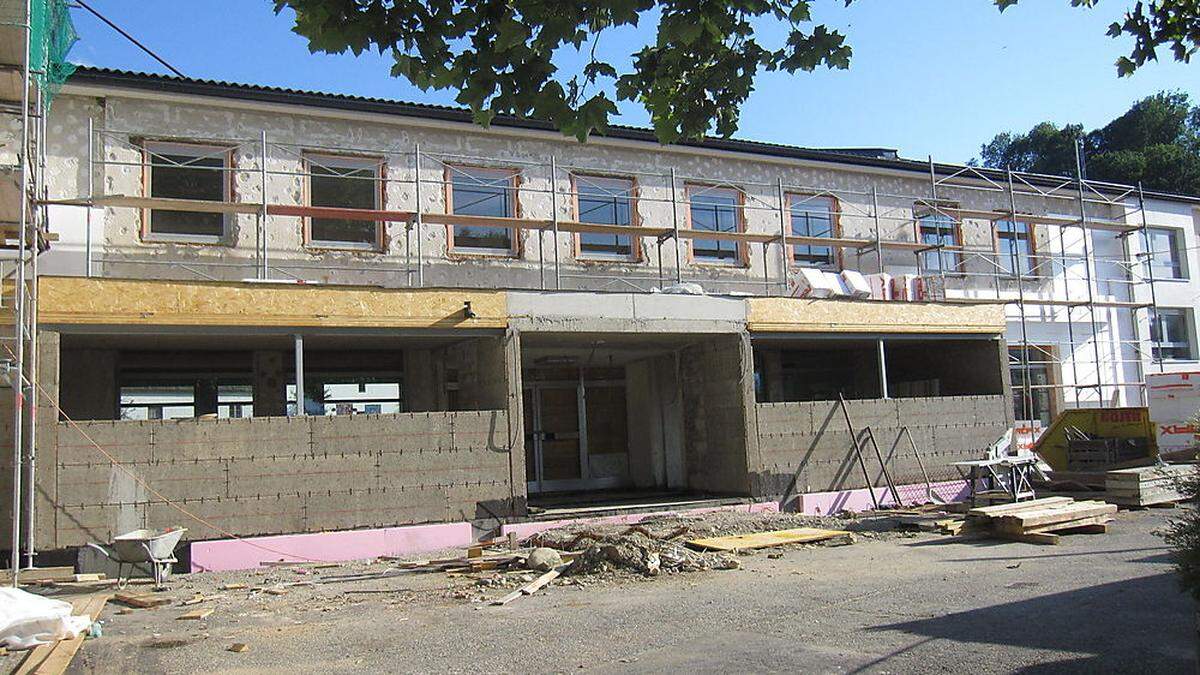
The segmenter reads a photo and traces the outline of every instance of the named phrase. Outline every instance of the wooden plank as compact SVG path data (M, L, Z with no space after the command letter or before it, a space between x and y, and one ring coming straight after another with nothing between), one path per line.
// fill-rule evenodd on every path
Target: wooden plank
M66 671L85 639L86 632L74 638L36 647L30 651L22 662L13 672L15 674L60 675ZM109 592L91 594L77 599L73 602L73 614L77 616L87 616L94 622L111 596Z
M1056 534L1043 532L1029 533L1013 533L1005 532L1003 533L996 533L998 537L1004 539L1018 542L1045 545L1056 545L1060 543L1060 537Z
M1059 504L1068 504L1073 502L1073 498L1065 497L1046 497L1023 502L1003 504L969 509L968 516L996 517L1010 513L1027 510L1033 510Z
M506 595L491 601L490 605L497 606L505 605L524 595L531 595L550 583L564 572L569 565L561 565L551 570L546 572L524 586Z
M1099 525L1104 525L1112 520L1112 516L1105 515L1086 518L1055 524L1029 530L1025 532L1054 532L1058 533L1077 528Z
M97 206L118 207L131 207L136 208L186 212L259 214L261 210L261 204L238 202L226 202L220 201L140 197L120 195L109 195L95 197L91 203ZM86 204L88 200L80 200L80 204Z
M1098 523L1100 524L1081 525L1076 527L1054 530L1058 534L1104 534L1108 532L1108 523Z
M203 620L212 614L216 609L209 607L211 608L198 608L187 612L177 617L177 620Z
M21 569L19 579L22 582L49 581L73 581L75 576L74 566L62 566L60 567L52 567L28 569ZM11 583L12 576L10 571L6 570L0 573L0 582Z
M165 596L153 593L119 592L112 597L114 601L136 608L151 608L171 603L171 599Z
M409 222L415 219L415 214L410 211L404 211L308 206L269 204L267 208L268 215L293 216L316 218L329 218L342 220L396 222Z
M1117 509L1116 505L1102 502L1075 502L1068 507L1062 508L1049 508L1026 512L1019 512L999 517L1000 526L1011 530L1019 528L1027 531L1039 527L1091 517L1115 513Z
M799 543L816 542L849 535L847 531L812 528L796 528L794 529L760 532L738 535L690 540L686 543L693 548L724 551L756 549Z

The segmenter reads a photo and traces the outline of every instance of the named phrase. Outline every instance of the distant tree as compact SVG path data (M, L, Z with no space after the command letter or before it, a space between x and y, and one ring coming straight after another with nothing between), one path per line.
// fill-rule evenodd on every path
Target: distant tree
M423 89L455 89L459 103L470 107L478 124L487 125L496 115L505 114L549 120L565 133L584 140L594 131L603 131L617 110L614 99L639 103L647 110L657 138L664 143L699 138L713 131L727 137L737 130L741 107L751 93L759 71L812 71L819 67L847 69L852 52L841 33L811 19L812 0L412 0L273 0L276 12L289 8L295 11L294 31L308 40L311 52L359 54L371 49L394 57L392 73ZM1133 36L1133 51L1116 64L1123 76L1156 57L1156 48L1168 44L1176 59L1188 62L1200 39L1200 0L1138 0L1109 34ZM624 72L598 56L597 44L605 31L638 25L644 20L658 21L653 40L630 55L631 67ZM575 51L584 56L584 65L575 72L559 73L562 51ZM770 44L758 32L772 23L783 28L786 37ZM1093 7L1099 0L1069 0L1073 6ZM1019 0L990 0L1003 11Z
M1059 175L1073 175L1075 171L1075 143L1082 138L1086 160L1086 174L1089 179L1131 184L1142 182L1148 189L1185 194L1200 195L1200 107L1192 106L1188 94L1180 92L1163 92L1135 102L1128 111L1100 129L1084 134L1082 125L1059 126L1045 121L1025 133L1000 133L982 147L978 163L990 167Z

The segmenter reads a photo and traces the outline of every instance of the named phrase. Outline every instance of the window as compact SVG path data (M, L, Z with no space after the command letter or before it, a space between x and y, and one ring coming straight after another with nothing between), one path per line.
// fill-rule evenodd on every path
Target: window
M1150 335L1153 346L1152 355L1155 360L1193 360L1191 312L1185 308L1152 308L1150 314Z
M997 233L998 263L1001 270L1012 276L1019 275L1023 277L1032 275L1034 270L1033 254L1034 250L1032 227L1027 223L1019 221L1002 220L996 222Z
M231 201L230 165L231 156L229 148L214 146L156 142L144 144L145 193L154 198L217 201ZM153 239L214 242L225 237L227 214L209 212L150 209L143 235Z
M583 223L630 226L635 225L635 182L631 179L589 176L572 174L572 181L577 201L577 220ZM629 260L637 258L637 252L632 236L622 234L580 233L578 237L579 255L585 258Z
M308 183L307 197L309 206L372 210L381 208L382 198L382 161L378 159L306 154L304 158ZM380 222L346 218L313 218L308 219L307 242L317 246L348 248L377 249L382 246L382 227Z
M517 218L517 171L509 169L492 169L473 167L451 166L447 168L448 202L451 214L458 215L497 218ZM517 251L516 228L483 224L450 225L451 246L453 250L488 254L515 255Z
M825 197L789 194L788 199L792 236L832 238L836 236L835 230L837 203L832 197ZM794 264L809 267L836 268L836 261L833 247L808 244L796 244L791 246L790 254Z
M960 257L956 249L959 245L957 222L950 215L927 206L922 206L917 211L918 242L930 247L941 247L934 249L922 251L920 255L921 267L924 273L953 272L959 271ZM952 205L942 205L949 209Z
M701 186L689 186L690 226L693 230L714 232L735 233L742 231L741 201L739 193L736 189ZM726 240L692 238L692 256L695 261L712 264L735 265L740 262L742 247L738 242Z
M1180 231L1166 228L1147 228L1146 232L1149 245L1147 260L1147 275L1157 279L1183 279L1187 277L1181 253Z
M1009 365L1015 419L1021 421L1041 421L1043 428L1049 428L1055 414L1052 384L1052 352L1050 347L1031 346L1027 348L1017 347L1009 347ZM1026 370L1023 358L1028 359L1029 400L1025 396Z
M305 415L342 415L396 413L403 411L402 389L399 376L375 375L356 377L333 373L314 373L305 377ZM286 386L289 415L296 415L296 386L292 383Z

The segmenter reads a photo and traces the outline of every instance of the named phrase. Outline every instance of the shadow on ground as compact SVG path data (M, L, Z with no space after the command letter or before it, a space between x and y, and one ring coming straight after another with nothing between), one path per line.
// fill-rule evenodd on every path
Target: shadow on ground
M1196 672L1196 643L1193 631L1193 604L1181 591L1173 573L1161 574L1099 585L925 619L884 625L871 629L877 631L897 631L924 638L922 644L940 640L968 643L1008 645L1035 650L1048 650L1075 653L1077 657L1014 670L1029 673L1096 672ZM878 659L860 670L888 669L888 661L902 656L905 649ZM1006 664L976 664L991 669L1005 669ZM1077 562L1086 570L1087 561Z

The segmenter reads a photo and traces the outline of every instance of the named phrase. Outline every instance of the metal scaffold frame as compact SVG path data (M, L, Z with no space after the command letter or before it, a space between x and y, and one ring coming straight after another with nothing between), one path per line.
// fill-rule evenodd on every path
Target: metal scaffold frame
M262 130L256 138L187 138L169 142L211 145L217 154L238 158L217 169L244 190L223 200L206 201L104 193L106 170L140 172L181 163L150 150L136 131L98 128L88 119L86 194L77 198L49 199L42 181L33 187L41 205L63 204L114 209L181 211L253 218L254 255L252 259L134 260L106 242L92 242L91 209L87 212L85 275L104 274L107 263L167 265L204 279L237 278L239 268L257 280L304 280L306 271L368 271L398 274L409 287L427 286L426 269L433 258L425 249L428 229L475 225L508 230L515 242L523 230L536 231L537 288L563 290L565 280L586 279L590 289L657 290L695 278L749 289L767 295L787 295L793 272L792 246L828 248L837 267L850 267L843 256L852 252L860 269L883 272L889 268L888 252L912 256L931 298L948 303L1002 303L1015 306L1020 358L1010 364L1024 371L1020 394L1028 411L1038 389L1073 389L1076 406L1085 404L1079 392L1094 389L1098 405L1106 402L1105 393L1131 387L1144 397L1143 344L1137 312L1155 307L1153 269L1131 256L1129 236L1142 234L1141 259L1151 255L1144 193L1141 188L1088 181L1083 175L1081 157L1073 177L1044 176L936 164L929 158L928 194L900 194L796 184L781 176L772 182L732 182L670 171L614 173L611 168L562 163L554 156L534 160L437 152L421 147L355 148L281 142ZM322 260L290 260L272 247L272 219L279 217L320 218L373 222L403 238L403 266L383 255L371 264L328 264ZM549 204L549 213L534 219L517 210L512 217L475 216L429 211L429 190L446 192L456 166L509 168L534 180L513 181L514 200L541 194ZM409 208L399 210L382 198L375 209L331 207L272 201L272 185L308 180L321 153L369 159L377 169L344 177L375 182L379 195L399 194ZM632 179L631 210L658 205L661 223L633 216L631 224L587 222L562 216L578 210L577 178L618 176ZM596 265L580 271L564 265L559 252L563 233L627 236L638 259L620 264L615 275ZM41 248L40 240L32 246L21 230L16 278L32 280L16 298L18 335L16 371L30 370L21 390L37 375L32 346L36 333L36 254L27 267L24 254ZM715 190L737 194L737 222L730 232L697 228L686 214L692 196ZM738 264L724 269L748 268L753 248L761 253L762 275L710 276L717 267L701 266L685 256L696 241L726 242L737 251ZM923 242L920 227L926 213L941 217L957 229L967 222L991 228L989 245L968 245L960 238L953 244ZM797 205L829 199L830 236L799 235L793 231ZM1029 308L1065 314L1067 341L1034 340L1029 334ZM1129 311L1134 338L1128 341L1104 335L1096 310ZM1069 365L1074 375L1072 384L1032 384L1031 369L1045 364ZM1002 251L997 229L1017 223L1027 227L1030 252ZM1121 256L1097 256L1091 233L1111 232L1122 241ZM1006 206L994 209L963 209L959 200L976 193L991 193ZM1137 363L1136 381L1106 381L1104 366ZM773 224L770 231L745 231L747 213L765 212ZM844 237L844 219L857 220L870 237ZM1095 382L1082 382L1077 368L1090 362L1095 368ZM673 240L674 269L668 273L662 245ZM1098 264L1121 270L1121 278L1099 278ZM1046 228L1048 247L1035 250L1037 227ZM1139 302L1135 287L1149 285L1150 303ZM1091 341L1092 360L1078 358L1077 349ZM1082 253L1071 253L1067 233L1079 238ZM45 162L40 135L32 155ZM992 283L968 288L968 280L981 278ZM1076 323L1087 324L1087 335L1077 335ZM30 433L28 458L32 470L34 452ZM33 557L32 529L28 541L29 563ZM1071 359L1052 352L1064 346ZM639 189L654 184L660 194ZM1048 237L1057 234L1058 251ZM547 257L546 234L553 242ZM647 271L630 273L631 264ZM41 123L30 138L45 131ZM936 270L925 264L932 256Z

